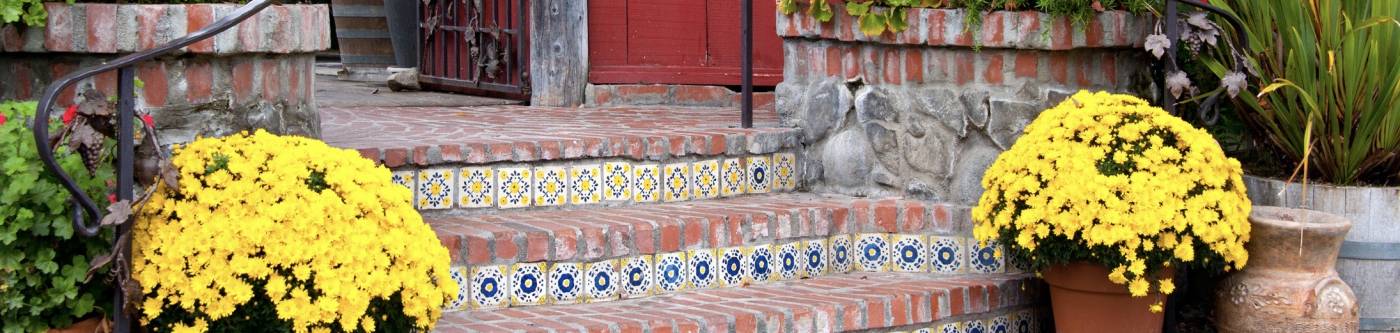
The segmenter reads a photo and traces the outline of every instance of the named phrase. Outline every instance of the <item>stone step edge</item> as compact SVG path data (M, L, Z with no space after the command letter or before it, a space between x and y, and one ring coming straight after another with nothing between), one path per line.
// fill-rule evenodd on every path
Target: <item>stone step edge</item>
M423 210L462 209L516 209L529 207L594 206L604 203L633 203L678 202L774 192L790 192L799 188L801 163L794 152L778 153L727 158L706 158L640 163L621 161L558 162L546 164L456 167L393 171L392 181L413 191L413 207Z
M735 156L749 154L770 154L784 148L795 148L798 144L799 128L713 128L709 129L688 129L652 134L598 134L580 139L550 139L478 142L467 142L458 144L424 145L409 147L376 147L356 149L362 156L391 168L410 166L424 167L452 163L479 164L505 162L527 162L598 158L629 158L633 160L662 160L672 157L695 156Z
M1001 332L1024 333L1045 331L1050 327L1047 308L1040 305L1045 286L1027 275L1001 276L978 279L907 279L896 274L851 274L739 289L709 289L674 295L666 298L572 305L547 308L507 309L446 313L436 332L538 331L543 332L701 332L822 332L885 329L907 330L913 332Z

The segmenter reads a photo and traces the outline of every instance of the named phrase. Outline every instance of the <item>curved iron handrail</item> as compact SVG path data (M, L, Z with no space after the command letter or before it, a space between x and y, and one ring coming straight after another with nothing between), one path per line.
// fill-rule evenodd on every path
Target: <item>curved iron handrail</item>
M94 200L77 185L73 178L60 168L54 157L54 153L48 142L49 137L48 122L50 112L58 93L82 80L112 70L120 70L119 84L129 85L132 77L130 70L133 65L171 52L200 41L205 40L233 27L272 4L269 0L254 0L226 16L221 18L205 28L174 40L165 45L120 57L104 64L79 70L56 81L46 88L39 102L32 128L40 159L47 170L57 175L65 188L72 196L76 210L73 217L75 230L80 234L86 236L95 236L99 231L101 225L88 225L83 217L84 212L99 222L103 215ZM120 145L130 146L132 138L131 122L133 115L129 112L118 112L119 131L118 140ZM119 108L131 111L131 92L129 87L124 87L118 91ZM119 168L128 168L125 172L119 171L119 181L122 181L122 173L129 177L132 165L121 161L123 157L131 158L131 150L118 149ZM119 190L118 195L130 195Z
M1168 0L1164 1L1165 9L1165 18L1169 20L1175 20L1178 16L1176 4L1183 4L1210 12L1226 19L1235 32L1235 36L1244 49L1248 49L1249 39L1243 24L1238 17L1220 8L1201 1L1185 0ZM1166 61L1167 67L1158 83L1163 102L1164 109L1173 115L1177 115L1176 104L1176 98L1169 94L1166 82L1166 76L1179 69L1176 63L1176 56L1179 48L1180 30L1175 21L1170 21L1166 26L1166 37L1171 43L1166 53L1168 57ZM1197 111L1197 116L1207 123L1213 124L1218 118L1218 113L1207 117L1208 110L1215 110L1219 95L1209 97L1203 101ZM1230 64L1233 71L1244 71L1244 59L1238 59Z

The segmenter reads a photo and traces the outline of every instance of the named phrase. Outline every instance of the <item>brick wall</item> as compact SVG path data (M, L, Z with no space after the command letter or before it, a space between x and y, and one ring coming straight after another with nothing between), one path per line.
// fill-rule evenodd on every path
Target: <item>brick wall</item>
M806 170L802 173L814 190L855 195L901 195L971 205L981 193L980 177L999 152L1010 147L1023 128L1042 110L1081 89L1135 92L1146 90L1148 57L1141 47L1152 20L1120 11L1105 11L1080 27L1040 12L991 12L984 16L982 25L965 29L965 13L957 9L909 9L909 29L869 37L859 31L854 19L840 10L830 22L820 22L805 14L805 7L792 15L777 14L777 33L784 38L785 78L775 91L777 109L784 125L801 128Z
M163 142L178 143L192 140L196 135L215 136L261 127L280 133L319 136L321 126L314 105L314 52L330 47L329 12L325 5L273 5L241 24L210 39L185 48L174 54L137 65L136 73L143 86L137 89L137 108L154 114ZM47 3L49 18L45 27L24 28L9 26L0 29L0 70L13 74L11 79L0 81L0 99L30 100L39 98L46 86L60 77L131 52L153 48L203 28L238 8L238 4L160 5L75 4ZM59 108L78 102L79 92L94 89L110 97L116 90L115 71L89 78L60 93L56 104Z

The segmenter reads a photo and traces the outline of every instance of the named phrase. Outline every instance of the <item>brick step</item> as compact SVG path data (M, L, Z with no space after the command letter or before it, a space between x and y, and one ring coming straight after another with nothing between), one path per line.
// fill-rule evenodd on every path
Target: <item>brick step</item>
M1007 274L941 277L906 273L854 273L735 288L697 290L656 297L619 301L514 309L500 309L445 313L435 332L834 332L865 330L895 330L913 332L1008 333L1030 333L1050 330L1044 306L1037 304L1044 292L1043 284L1025 274Z

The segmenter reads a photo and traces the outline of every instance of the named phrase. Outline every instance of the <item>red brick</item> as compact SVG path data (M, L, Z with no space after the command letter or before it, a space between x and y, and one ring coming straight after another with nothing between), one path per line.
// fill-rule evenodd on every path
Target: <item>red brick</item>
M842 60L845 79L851 79L861 75L862 69L862 62L860 59L860 50L861 46L842 46L843 52ZM846 15L836 15L839 16L848 16Z
M836 19L840 22L836 25L842 28L836 33L839 40L848 41L854 40L855 34L854 29L855 25L855 21L851 15L835 15Z
M660 236L660 252L673 252L681 249L681 234L680 225L673 223L665 223L659 228Z
M492 143L488 145L489 155L488 161L493 162L512 160L513 155L512 150L512 145L509 143Z
M1088 20L1084 29L1086 46L1095 47L1103 45L1102 39L1104 32L1103 22L1096 18Z
M510 260L518 258L520 255L520 249L514 238L516 234L511 232L500 232L496 233L493 233L494 257L496 259L501 259Z
M680 85L675 87L674 100L678 103L684 105L721 105L729 100L728 95L733 94L729 90L718 86L702 86Z
M202 62L190 61L185 69L185 78L187 90L187 100L191 103L201 103L209 101L212 96L212 90L213 74L212 70L207 62Z
M525 233L526 249L524 259L527 262L537 262L549 259L549 252L551 248L551 234L543 231L529 231Z
M966 306L966 289L962 288L953 288L949 290L949 298L950 316L958 316L969 312Z
M1075 58L1073 65L1076 70L1077 68L1076 77L1076 83L1082 87L1088 87L1094 84L1093 79L1092 72L1094 72L1093 56L1081 56Z
M946 42L944 36L945 30L944 22L945 20L945 11L941 10L925 10L924 12L927 17L927 45L942 45Z
M925 218L925 208L921 203L912 201L906 201L904 205L904 219L902 229L906 232L919 233L917 232L925 231L928 225Z
M242 103L251 100L253 95L255 63L251 60L235 60L232 72L232 81L234 97L235 102Z
M886 321L886 306L888 303L883 299L869 297L871 298L865 298L866 306L865 319L866 317L866 328L878 328L887 327L890 325Z
M874 226L876 227L876 231L890 233L895 233L899 232L897 225L898 209L898 202L891 200L882 200L877 202L874 209L875 215Z
M284 98L289 104L296 105L301 104L304 88L302 88L303 81L301 77L305 72L312 69L307 68L308 64L305 62L297 60L287 60L284 66L287 72L285 75L288 83L288 87Z
M187 22L187 34L195 32L202 29L207 26L214 20L213 13L213 6L206 4L194 4L185 6ZM192 44L187 48L191 51L201 53L213 52L214 39L207 39Z
M18 52L22 50L24 41L16 25L10 24L0 26L0 49L6 52Z
M283 66L283 62L275 59L261 59L259 62L262 79L262 99L267 100L282 99L282 93L287 90L282 88L280 83L287 73Z
M46 31L44 45L45 49L52 52L62 52L73 51L73 37L72 32L77 30L73 27L73 6L58 2L47 2L43 4L47 12Z
M258 50L262 48L260 44L264 39L260 25L260 20L255 17L252 19L248 19L237 25L236 30L240 48L243 50Z
M906 80L911 83L922 83L924 79L923 78L924 67L923 62L923 52L919 49L909 49L904 50L906 58L905 66Z
M669 94L670 86L660 85L620 85L616 87L616 91L620 98L625 100L630 99L645 98L648 96L663 96Z
M1003 58L1001 54L995 53L984 53L987 59L983 74L983 78L986 83L991 84L998 85L1003 83Z
M1073 35L1074 33L1072 25L1068 18L1062 17L1054 18L1051 28L1051 35L1052 49L1059 50L1067 50L1073 47Z
M429 164L427 159L429 147L427 146L416 146L411 149L410 159L411 163L421 166L426 166Z
M75 64L58 62L50 64L50 70L52 74L52 77L64 77L78 68ZM61 91L56 98L56 104L61 106L75 101L75 87L70 87Z
M982 35L982 43L986 46L999 46L1003 45L1004 39L1003 22L1007 12L1001 11L994 11L984 15L981 25Z
M407 164L409 155L407 148L393 148L384 150L384 165L392 168L402 166Z
M157 39L160 32L159 24L167 7L155 5L134 6L136 11L138 49L143 50L151 49L160 45L162 41Z
M975 62L973 59L963 58L960 57L954 60L956 64L956 82L960 85L965 85L973 81L975 77Z
M445 145L439 145L439 149L442 160L446 162L459 162L463 160L463 154L462 156L461 146L453 144L447 144Z
M902 82L903 72L902 74L901 58L899 50L895 48L889 48L884 51L883 63L883 67L885 67L885 83L898 84Z
M1117 86L1118 79L1116 69L1116 55L1111 53L1103 55L1098 67L1104 78L1104 82L1111 86Z
M1035 79L1038 75L1038 67L1039 53L1032 51L1017 51L1016 55L1014 68L1015 76L1021 78L1030 78Z
M379 162L380 158L379 153L380 153L379 149L373 148L363 148L361 149L357 149L357 151L363 158L368 159L377 163Z
M1049 61L1050 71L1051 76L1054 82L1061 84L1069 84L1068 75L1069 66L1068 63L1068 55L1060 52L1054 52L1056 53L1051 53Z
M891 321L890 326L895 327L907 325L911 324L913 316L910 307L910 299L905 295L897 295L890 303L890 313Z
M143 83L143 87L139 89L144 97L147 106L157 107L166 105L169 85L166 74L165 62L146 62L138 66L137 76Z
M86 11L87 51L95 53L110 53L118 51L116 43L117 38L115 29L117 5L113 4L85 4Z
M10 83L15 85L15 98L20 99L34 99L33 92L33 79L31 71L27 65L16 62L10 64L15 80Z
M562 155L562 149L559 141L542 141L539 143L540 147L540 160L552 160L560 158Z

